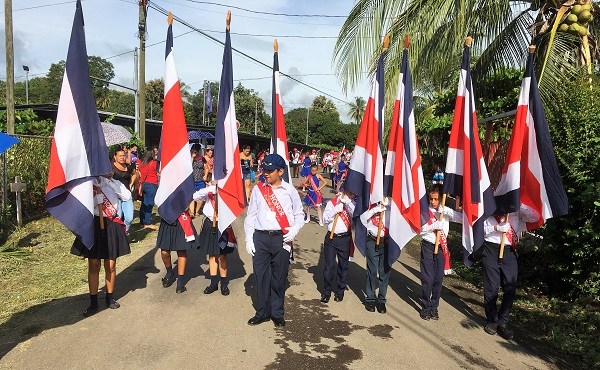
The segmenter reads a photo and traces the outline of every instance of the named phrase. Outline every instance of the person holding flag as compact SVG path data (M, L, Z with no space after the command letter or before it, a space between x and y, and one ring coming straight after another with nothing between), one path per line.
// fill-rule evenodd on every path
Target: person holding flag
M158 232L156 245L161 251L161 256L167 272L162 280L163 287L167 288L173 284L177 278L176 294L186 292L185 281L185 273L187 258L187 250L191 248L197 244L197 235L188 208L195 190L192 165L190 158L187 132L184 115L179 81L176 73L173 53L172 14L169 13L166 45L164 109L159 155L161 178L156 194L156 202L161 220ZM177 275L172 269L171 251L177 252Z
M537 229L550 218L562 216L568 213L568 199L559 173L546 118L534 70L534 59L535 45L529 47L529 54L520 93L519 101L502 176L495 192L496 203L498 207L494 216L487 219L485 225L485 246L483 250L484 286L484 305L487 323L484 329L486 333L493 335L497 333L506 339L512 339L513 333L508 327L509 316L516 293L518 270L518 261L516 247L519 237L523 232ZM498 290L501 285L504 292L500 308L497 307ZM504 252L507 245L510 251Z
M289 261L292 254L292 242L304 224L304 215L300 198L297 191L293 186L282 179L287 163L280 155L275 154L266 155L261 165L266 180L254 186L244 225L246 240L246 250L252 256L253 268L255 276L258 299L258 308L254 316L248 321L248 325L257 325L271 319L277 327L285 327L284 310L284 298L286 289Z
M219 233L217 221L215 218L217 207L216 203L217 187L209 178L209 186L194 193L193 198L197 202L201 201L204 203L203 212L205 216L200 235L200 244L198 248L206 247L206 253L208 256L210 280L210 285L204 289L204 294L211 294L218 289L219 277L221 284L221 294L225 296L230 294L227 277L228 269L227 255L233 252L237 246L236 238L233 230L230 225L223 233Z
M462 214L447 207L441 207L440 205L442 190L442 185L436 184L431 187L429 194L429 222L421 227L421 238L420 278L422 287L422 308L420 316L423 320L438 320L439 316L438 309L444 275L452 273L450 261L450 253L448 248L447 237L449 230L449 220L458 223L462 223ZM438 254L434 256L436 238L439 244ZM444 213L444 217L440 216Z
M324 223L328 225L328 232L326 233L323 245L323 250L325 257L325 265L323 273L324 281L324 287L321 296L321 302L328 303L331 296L333 279L336 266L336 255L337 257L337 288L334 299L337 303L343 300L347 284L348 270L348 266L352 241L351 236L351 222L356 202L355 201L356 195L346 191L337 196L327 203L323 216Z
M386 295L391 267L388 261L389 211L389 199L384 198L383 183L383 172L384 174L382 143L384 115L384 61L389 43L389 35L386 35L383 44L383 50L379 58L376 71L371 94L368 100L354 150L354 155L350 163L345 185L345 189L358 196L353 218L355 222L355 245L367 260L366 293L365 308L370 312L375 312L375 305L380 313L386 313ZM379 292L376 300L375 293L378 286Z

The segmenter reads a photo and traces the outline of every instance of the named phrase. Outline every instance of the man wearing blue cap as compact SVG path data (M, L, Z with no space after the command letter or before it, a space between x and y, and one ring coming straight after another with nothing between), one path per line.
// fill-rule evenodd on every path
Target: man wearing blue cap
M296 190L293 186L282 179L286 162L279 154L269 154L262 159L261 166L265 180L256 184L252 192L244 225L246 240L246 250L253 258L253 268L255 276L258 299L258 309L255 315L248 321L248 325L256 325L271 319L277 327L285 327L284 312L284 295L286 289L289 261L292 251L292 242L304 223L304 215L300 198Z

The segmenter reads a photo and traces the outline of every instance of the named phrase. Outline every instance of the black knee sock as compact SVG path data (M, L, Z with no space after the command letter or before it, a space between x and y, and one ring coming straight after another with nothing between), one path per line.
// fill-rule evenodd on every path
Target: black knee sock
M177 279L177 286L178 288L182 288L184 285L184 277L183 275L179 275Z
M228 277L220 277L221 285L222 289L223 287L227 287L229 282L227 278Z
M90 306L93 307L97 308L98 306L97 294L93 295L90 294Z
M166 268L166 272L165 279L169 279L173 274L173 270L172 266Z
M106 303L110 303L112 301L113 297L113 293L108 293L107 291L106 295L105 300Z
M218 286L218 277L215 275L210 277L211 282L210 285L211 288L217 288Z

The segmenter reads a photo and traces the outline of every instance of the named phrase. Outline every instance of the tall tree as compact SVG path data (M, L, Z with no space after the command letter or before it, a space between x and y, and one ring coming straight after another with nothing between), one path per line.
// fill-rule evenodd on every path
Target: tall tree
M545 75L540 80L540 88L549 97L565 78L569 79L577 73L583 64L597 66L600 55L597 40L599 34L598 5L590 0L528 0L522 1L512 0L486 1L470 0L459 2L448 0L358 0L341 29L334 51L334 62L344 90L351 90L363 79L365 70L373 73L381 48L381 41L387 32L392 36L386 63L386 96L394 96L401 62L404 34L411 34L410 58L415 61L413 77L417 90L423 87L422 82L428 78L434 81L440 81L448 77L447 66L449 61L458 66L461 57L455 58L463 47L463 39L469 35L474 37L472 55L476 56L472 70L476 83L481 83L482 77L504 66L523 66L528 46L531 42L538 45L538 66L546 65ZM553 25L557 28L567 32L554 32Z
M356 124L360 124L364 114L364 112L366 108L366 101L361 97L356 96L354 102L350 103L350 109L348 115Z

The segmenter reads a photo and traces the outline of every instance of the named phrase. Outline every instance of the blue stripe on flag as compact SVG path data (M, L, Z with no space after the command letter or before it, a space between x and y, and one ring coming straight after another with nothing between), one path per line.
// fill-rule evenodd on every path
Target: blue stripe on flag
M226 38L223 57L223 68L220 82L218 103L217 120L215 130L215 140L214 155L213 176L214 180L221 180L227 176L226 159L226 149L225 126L224 124L226 115L230 108L230 99L233 92L233 76L232 55L230 31L226 29Z
M176 220L182 214L181 210L188 209L191 198L190 195L190 184L193 184L193 174L191 174L179 185L173 191L163 202L158 208L158 212L162 219L168 222L172 220Z

